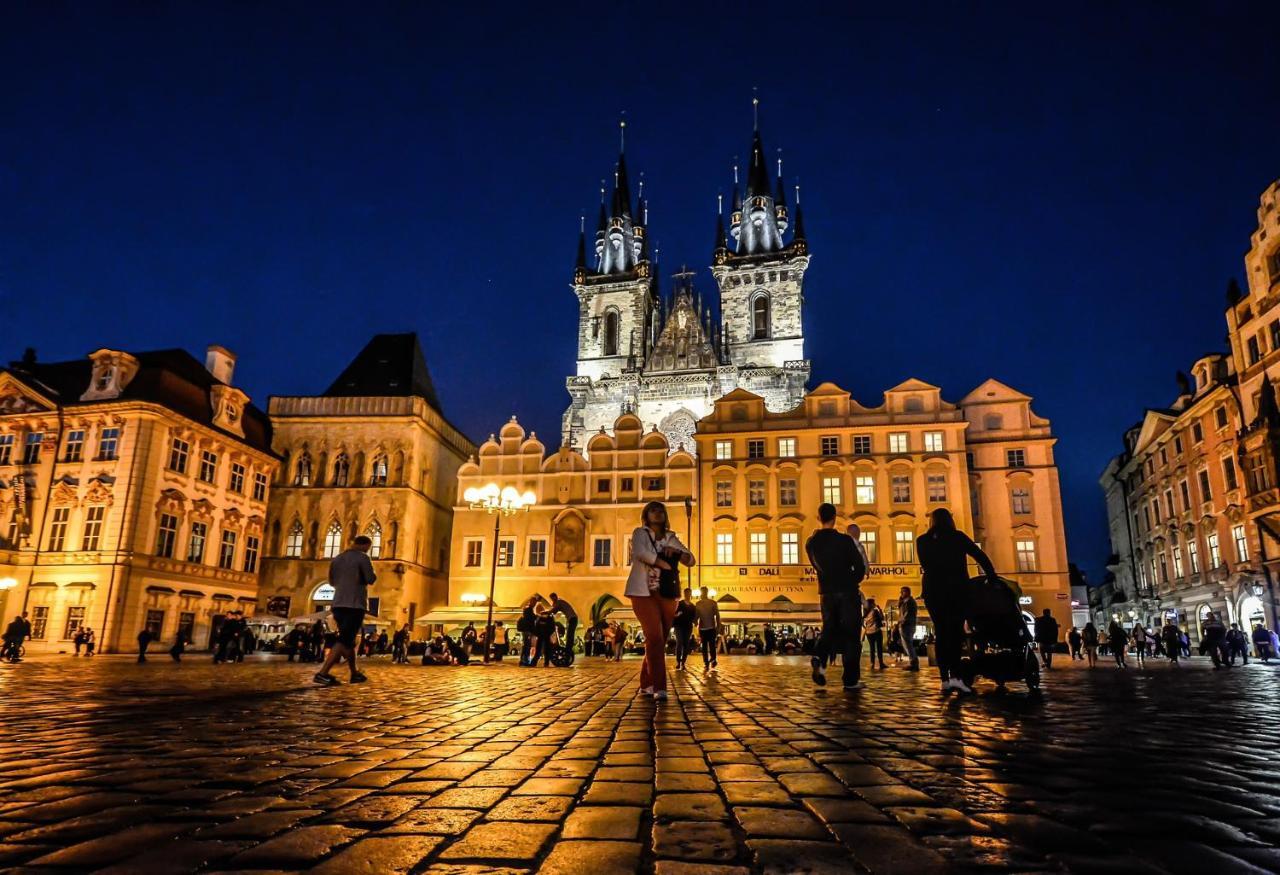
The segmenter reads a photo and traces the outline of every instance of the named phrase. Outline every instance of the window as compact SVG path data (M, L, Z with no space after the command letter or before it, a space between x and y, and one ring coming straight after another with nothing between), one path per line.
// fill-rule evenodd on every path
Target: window
M910 503L911 499L911 487L909 474L893 474L891 477L891 500L895 503Z
M1143 508L1144 529L1148 531L1152 528L1151 511L1149 506L1144 505Z
M841 480L839 476L822 478L822 498L823 502L832 504L838 507L841 503Z
M31 617L32 631L31 638L34 640L44 640L47 635L47 628L50 608L47 606L34 606L31 611L32 615Z
M795 532L782 532L780 535L780 560L781 564L794 565L799 563L799 534Z
M380 523L376 520L372 520L366 529L365 534L371 541L371 547L368 554L371 559L377 559L381 557L381 552L383 537L383 531Z
M934 503L947 501L947 487L945 474L928 474L926 479L927 491L927 500Z
M83 624L85 619L86 611L85 607L81 606L70 606L67 611L66 621L64 627L63 640L71 640Z
M770 321L770 303L767 295L759 295L752 301L752 323L753 329L752 340L768 339L769 335Z
M973 451L968 451L965 455L966 463L966 467L971 470L975 470L975 457Z
M163 627L165 611L155 609L146 611L146 617L145 628L152 636L154 640L159 640Z
M1223 405L1215 409L1215 417L1216 427L1220 429L1225 428L1228 424L1228 417L1226 409Z
M1148 582L1147 574L1144 566L1140 562L1137 567L1138 585L1139 593L1150 595L1150 588Z
M226 570L230 570L234 568L237 535L235 531L227 530L222 530L219 556L219 567Z
M900 564L914 563L914 532L899 530L895 532L895 561Z
M43 433L28 433L25 437L24 445L23 464L28 465L39 464L40 454L43 438Z
M1029 489L1022 487L1016 487L1011 492L1011 501L1013 514L1018 515L1027 515L1031 513L1031 506L1030 493Z
M749 539L750 564L761 565L768 563L767 548L767 533L763 532L750 532Z
M1254 364L1261 360L1261 352L1258 338L1255 334L1247 339L1248 358L1250 364Z
M873 529L864 528L860 532L859 539L867 555L868 562L871 563L878 561L878 547L877 532Z
M245 549L242 568L245 573L255 573L257 566L260 547L260 539L255 536L246 536Z
M332 485L336 487L344 487L349 484L350 468L350 462L347 454L343 452L336 457L333 466Z
M1174 449L1175 455L1180 455L1183 451L1183 443L1180 435L1174 437Z
M839 436L826 435L821 437L820 442L821 455L826 456L835 456L839 454Z
M908 433L892 433L888 435L889 452L893 454L900 454L908 452Z
M1171 489L1166 489L1164 493L1166 505L1166 513L1169 518L1176 516L1176 511L1174 503L1173 493Z
M604 332L603 355L608 356L618 356L619 342L619 312L610 308L604 315Z
M1160 505L1158 499L1153 498L1150 504L1155 523L1158 525L1161 521L1161 514Z
M1270 281L1273 285L1280 281L1280 248L1272 253L1267 258L1268 269Z
M778 458L794 458L796 455L796 439L793 437L778 438Z
M748 459L762 459L765 455L765 439L747 439L747 455Z
M483 541L478 539L469 539L464 543L465 555L464 567L478 567L482 565Z
M749 506L756 507L763 507L766 503L766 481L762 480L750 480L748 483L748 500Z
M215 483L217 464L217 454L206 450L201 452L198 479L209 484Z
M1006 467L1025 467L1025 449L1010 449L1006 451Z
M598 567L608 567L612 565L612 541L608 538L598 538L593 541L593 566Z
M1187 554L1189 567L1192 574L1198 574L1200 570L1199 566L1198 551L1198 543L1194 536L1187 541Z
M380 455L374 459L371 469L370 480L370 486L383 486L387 485L388 479L388 466L387 457Z
M716 534L716 558L717 564L724 565L728 565L733 563L733 537L732 533L725 533L721 532Z
M48 549L52 552L64 551L70 511L70 507L59 507L54 509L51 523L49 543Z
M370 596L368 599L368 603L367 614L378 617L380 608L380 597Z
M1198 444L1203 441L1203 429L1200 422L1195 422L1192 426L1192 435L1193 443Z
M1207 541L1209 552L1210 564L1210 568L1216 569L1221 566L1221 557L1218 534L1215 532L1208 536Z
M719 440L715 442L715 459L720 460L728 460L732 458L732 441L724 440Z
M1237 488L1238 483L1236 466L1232 457L1228 456L1223 458L1222 462L1225 486L1227 490L1233 490Z
M246 471L245 466L239 463L231 463L228 484L228 490L233 493L239 494L243 494L244 490L245 475Z
M1160 449L1160 460L1162 466L1167 465L1168 461L1167 448L1162 446Z
M1015 545L1016 559L1016 567L1018 572L1034 572L1036 569L1036 553L1035 542L1032 540L1018 540Z
M1272 350L1280 349L1280 319L1272 321L1269 326L1270 346Z
M0 436L0 465L7 465L11 464L12 456L12 450L14 442L14 434L4 434Z
M646 477L644 483L644 488L648 491L662 491L664 488L664 477Z
M332 558L338 556L342 549L343 532L341 526L337 520L332 520L328 528L324 539L322 556L325 558Z
M89 506L86 511L82 542L82 551L95 551L99 549L101 538L101 532L105 516L105 506Z
M1174 576L1177 580L1184 577L1184 568L1182 550L1182 546L1174 542L1171 549L1173 562Z
M1208 502L1212 500L1212 493L1209 475L1207 469L1200 469L1197 474L1202 502Z
M630 477L623 477L620 481L620 491L625 492L630 492L634 490L634 478Z
M1152 559L1153 570L1152 574L1153 578L1161 584L1167 585L1169 581L1168 574L1167 561L1164 553L1160 552L1157 556ZM1158 560L1158 576L1156 568Z
M1179 482L1179 487L1184 511L1190 511L1192 504L1190 494L1188 481L1184 479Z
M78 462L82 460L83 454L83 448L85 440L85 431L81 430L73 430L68 432L65 447L64 460L67 462Z
M515 539L507 538L500 538L498 542L498 551L497 564L501 567L512 567L514 564L515 546L516 544ZM602 564L597 561L597 565Z
M301 557L303 544L304 532L303 526L301 522L295 520L287 535L285 553L286 557L293 558Z
M942 452L944 447L944 441L943 432L939 431L924 432L924 447L926 452Z
M179 616L177 631L177 637L181 640L188 643L192 643L193 639L195 623L195 614L192 612L181 612Z
M530 539L528 547L528 565L531 567L546 567L547 541L544 537L535 539Z
M187 557L187 562L198 563L203 563L207 537L207 524L203 522L192 522L190 528L189 547Z
M175 437L171 441L169 457L167 467L171 470L182 474L186 474L190 447L187 441Z
M1232 528L1232 535L1238 562L1247 562L1249 557L1247 539L1244 525L1237 525Z
M733 506L733 481L725 480L716 481L715 502L716 507L727 508Z
M598 478L597 483L597 492L600 494L608 494L611 490L611 481L607 478Z
M875 498L874 478L871 476L855 476L855 499L857 504L874 504Z
M872 443L870 435L853 435L853 453L856 455L870 455L872 451Z
M161 514L159 521L157 544L155 552L157 556L164 558L173 558L174 552L178 522L176 516L169 514Z
M797 492L797 480L793 479L781 479L779 482L779 505L789 507L798 505Z
M100 429L98 448L98 460L114 460L118 458L118 450L120 430L117 426Z

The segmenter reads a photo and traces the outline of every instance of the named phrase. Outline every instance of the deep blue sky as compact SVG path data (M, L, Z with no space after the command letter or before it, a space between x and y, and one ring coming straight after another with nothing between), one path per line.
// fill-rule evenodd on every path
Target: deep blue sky
M1106 4L1050 15L1025 4L589 4L28 4L0 9L0 308L0 356L15 358L30 344L47 360L77 357L101 346L138 349L223 343L240 354L238 381L264 406L267 395L321 391L373 332L418 330L449 417L478 440L514 413L555 445L575 348L575 302L569 287L580 212L594 215L599 179L612 171L620 110L627 111L629 169L647 177L651 224L668 275L688 261L707 292L716 194L728 188L730 159L749 147L751 86L759 86L766 149L783 148L788 176L800 175L811 249L806 318L815 382L835 380L867 404L910 375L941 385L952 401L991 375L1031 395L1057 432L1071 556L1096 578L1108 549L1097 477L1127 426L1174 396L1173 372L1224 341L1223 286L1241 267L1260 191L1280 174L1275 4Z

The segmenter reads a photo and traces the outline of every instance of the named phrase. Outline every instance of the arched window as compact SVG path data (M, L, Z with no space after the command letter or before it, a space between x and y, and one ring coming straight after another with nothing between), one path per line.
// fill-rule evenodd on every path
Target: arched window
M298 457L294 481L294 486L310 486L312 477L312 466L310 453L304 450Z
M752 302L752 340L768 339L770 332L770 301L767 294L758 294Z
M332 486L343 487L348 485L350 472L350 462L347 454L344 452L338 455L335 459L333 467L333 471Z
M324 558L331 558L335 557L340 553L342 548L343 534L342 528L338 520L333 520L325 534L323 552L322 554Z
M386 486L388 478L388 463L385 455L378 455L372 462L370 477L370 485L375 486Z
M294 558L298 558L302 556L304 533L304 527L300 520L295 520L289 530L286 544L285 553L286 557Z
M618 355L619 339L619 314L617 310L610 309L606 313L604 319L604 355L609 356Z
M371 559L375 559L380 558L382 547L382 528L376 520L372 520L365 531L366 536L370 538L372 544L368 554Z

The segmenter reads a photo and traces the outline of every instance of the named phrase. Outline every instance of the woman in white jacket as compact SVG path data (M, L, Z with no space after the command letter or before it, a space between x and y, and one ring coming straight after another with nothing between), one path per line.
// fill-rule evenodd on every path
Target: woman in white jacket
M641 692L661 700L666 700L665 646L671 629L680 590L678 581L669 597L660 592L660 582L663 572L672 572L678 563L690 568L696 563L693 554L681 544L669 527L666 507L659 501L650 501L642 510L642 525L635 529L632 536L632 561L625 591L644 633L644 661L640 675Z

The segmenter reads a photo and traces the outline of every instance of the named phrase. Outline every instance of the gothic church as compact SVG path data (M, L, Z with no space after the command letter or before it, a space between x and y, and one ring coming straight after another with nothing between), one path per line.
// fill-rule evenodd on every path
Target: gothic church
M711 269L719 290L715 309L694 290L688 271L677 276L677 284L670 298L658 290L655 262L651 262L646 203L642 186L637 200L631 200L624 154L619 155L611 198L602 200L592 259L589 264L585 232L580 237L572 287L579 303L577 369L566 381L571 400L562 421L562 445L584 452L592 434L609 431L622 413L636 413L647 432L655 428L665 435L672 450L697 451L692 437L697 420L712 412L715 400L738 387L764 397L769 411L789 411L802 401L811 366L804 354L802 317L803 279L810 260L798 199L792 224L779 162L776 185L771 182L758 125L753 136L744 196L739 189L736 167L728 236L722 212L718 217Z

